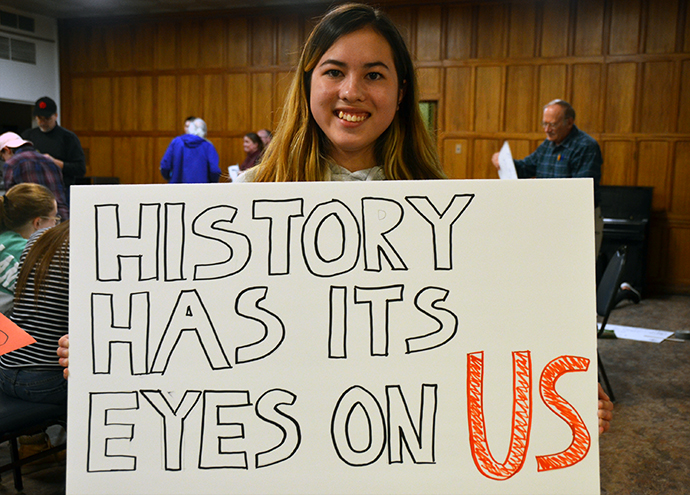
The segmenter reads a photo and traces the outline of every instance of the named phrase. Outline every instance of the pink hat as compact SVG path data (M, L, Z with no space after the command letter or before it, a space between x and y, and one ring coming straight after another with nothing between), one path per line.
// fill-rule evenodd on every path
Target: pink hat
M6 132L0 136L0 150L4 149L5 147L13 149L21 146L25 144L32 144L32 143L21 138L20 136L13 132Z

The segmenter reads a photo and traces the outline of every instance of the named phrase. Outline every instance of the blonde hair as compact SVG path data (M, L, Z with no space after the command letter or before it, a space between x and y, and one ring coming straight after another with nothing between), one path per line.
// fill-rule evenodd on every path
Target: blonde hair
M55 197L51 191L43 185L32 183L20 183L10 188L4 195L0 197L0 232L11 230L16 231L34 219L40 217L44 217L50 215L54 208L56 203Z
M344 4L329 11L311 32L303 50L287 96L282 116L272 140L267 147L254 180L258 182L315 181L325 180L329 177L328 156L329 141L312 116L309 106L311 79L314 68L325 52L342 36L369 27L385 38L390 45L395 64L399 86L404 92L399 108L390 126L378 138L375 145L375 160L383 166L386 179L428 179L445 177L436 152L436 148L424 125L418 105L418 92L415 71L409 52L401 35L390 19L379 10L365 4Z

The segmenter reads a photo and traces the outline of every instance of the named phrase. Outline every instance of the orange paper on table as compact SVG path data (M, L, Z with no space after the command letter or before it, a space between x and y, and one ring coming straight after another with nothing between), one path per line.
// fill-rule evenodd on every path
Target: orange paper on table
M4 315L0 313L0 355L2 355L36 342L34 338L32 337Z

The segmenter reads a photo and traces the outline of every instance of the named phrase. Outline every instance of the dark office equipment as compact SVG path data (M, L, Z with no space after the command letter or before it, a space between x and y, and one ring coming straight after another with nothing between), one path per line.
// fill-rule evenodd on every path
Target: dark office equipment
M621 246L614 254L607 266L602 278L597 287L596 309L598 316L602 317L602 321L597 332L597 338L601 337L604 332L611 312L617 303L617 299L626 265L626 246ZM614 394L610 384L602 361L598 351L597 352L599 376L611 401L615 401Z
M627 260L622 282L626 282L640 293L644 294L646 270L646 261L649 226L651 211L653 187L607 186L601 186L601 208L604 224L602 244L597 265L598 272L602 272L621 245L627 245ZM630 290L629 294L633 297L635 293Z

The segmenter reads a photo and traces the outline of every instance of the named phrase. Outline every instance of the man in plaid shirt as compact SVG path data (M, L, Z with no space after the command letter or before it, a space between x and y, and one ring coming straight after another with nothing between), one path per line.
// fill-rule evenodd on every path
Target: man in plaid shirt
M0 135L0 156L5 162L3 177L6 191L18 183L37 183L45 186L54 194L58 207L58 214L64 221L70 217L65 194L62 172L53 161L34 150L31 142L23 139L18 135L12 132L8 132Z
M599 184L601 176L602 155L599 145L591 136L580 130L574 125L575 111L569 103L557 99L546 104L544 108L542 125L546 134L546 139L534 152L522 160L514 160L517 174L519 178L568 178L591 177L594 185L595 231L596 249L598 254L601 243L603 228L603 223L599 206L600 199ZM500 169L497 152L492 157L492 162L496 168Z

